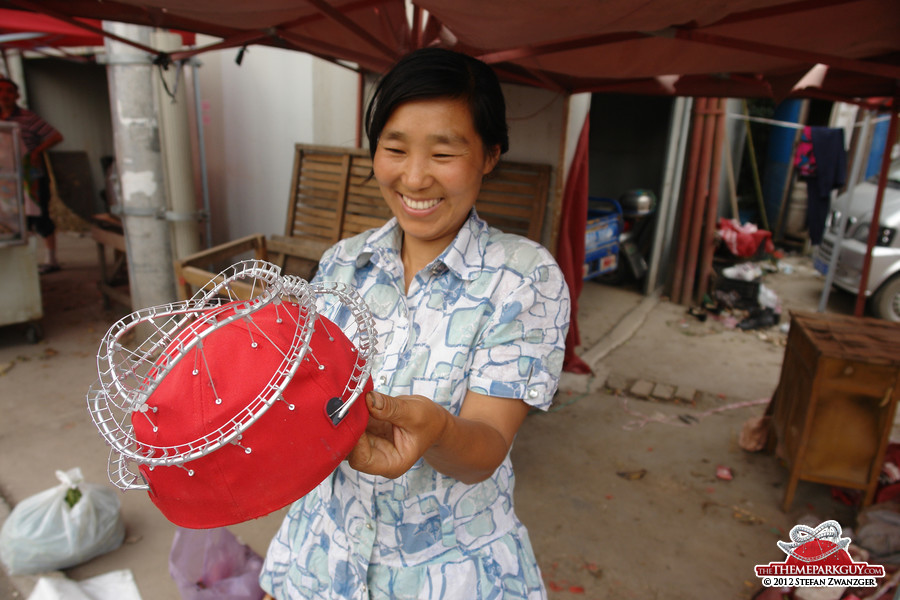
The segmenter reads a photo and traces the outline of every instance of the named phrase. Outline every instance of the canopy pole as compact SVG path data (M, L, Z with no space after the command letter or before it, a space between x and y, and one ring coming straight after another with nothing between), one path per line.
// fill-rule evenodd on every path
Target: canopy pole
M124 230L132 306L133 310L168 303L176 299L176 293L169 223L163 218L166 210L166 185L160 148L159 125L152 82L154 65L146 52L136 52L128 46L107 37L105 43L110 62L107 66L115 154L122 195L122 218ZM151 28L115 22L104 22L104 27L112 32L149 43Z
M899 107L895 106L890 118L890 123L882 159L875 202L867 243L867 249L864 260L860 283L854 313L855 317L862 317L866 299L865 292L868 286L868 282L871 265L871 258L876 239L880 231L880 218L885 189L887 184L887 178L891 163L891 150L896 140L898 115L896 111Z
M200 174L201 181L202 204L204 213L205 237L205 244L206 248L212 247L212 217L207 169L207 160L205 146L205 140L204 117L201 106L201 94L199 82L199 69L196 61L191 59L193 96L193 104L195 116Z

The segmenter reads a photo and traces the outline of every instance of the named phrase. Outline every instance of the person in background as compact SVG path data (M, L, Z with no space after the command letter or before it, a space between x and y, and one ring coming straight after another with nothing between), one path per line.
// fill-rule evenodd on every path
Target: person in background
M485 63L457 52L428 47L405 56L380 82L365 115L374 177L394 217L385 225L340 242L323 254L315 281L347 283L357 289L372 310L377 332L377 353L372 365L374 391L365 397L371 420L351 455L322 484L292 505L270 545L260 579L261 588L277 600L366 598L415 599L541 599L547 596L528 534L513 508L514 477L509 450L530 409L548 409L558 386L570 313L569 293L561 271L550 253L536 242L487 226L474 208L482 184L509 146L503 95L497 76Z
M47 262L39 266L42 274L58 271L60 267L57 256L56 246L55 225L50 216L49 208L51 195L49 178L44 161L44 152L63 141L62 134L32 111L19 107L17 103L20 96L18 85L10 79L0 77L0 120L18 123L26 152L23 158L24 173L30 195L39 208L39 215L27 216L27 228L43 238L47 252Z

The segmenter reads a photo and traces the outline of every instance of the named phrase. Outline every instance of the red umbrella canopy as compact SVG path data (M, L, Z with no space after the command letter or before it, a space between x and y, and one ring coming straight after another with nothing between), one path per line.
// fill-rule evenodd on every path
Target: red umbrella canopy
M211 48L238 47L253 44L260 44L305 51L325 59L351 61L365 68L377 71L385 70L409 48L409 27L403 0L308 0L304 3L293 0L257 0L251 3L244 0L109 0L102 2L91 0L51 0L36 2L25 0L0 0L0 6L27 10L45 14L73 24L76 18L115 21L211 35L224 40Z
M565 92L605 91L657 94L784 97L815 64L829 65L827 75L801 94L831 94L846 98L897 95L900 69L900 4L895 0L730 0L724 3L701 0L557 0L414 0L409 7L401 0L208 0L0 0L0 6L36 11L63 18L105 19L209 34L223 39L215 48L262 44L301 50L332 61L350 61L368 70L383 71L405 52L422 45L442 45L475 55L494 65L503 79Z
M102 28L102 22L96 19L78 18L63 20L45 14L27 11L7 9L0 9L0 46L27 49L53 47L57 48L103 46L105 37L98 31ZM182 33L184 44L193 44L195 36L191 33Z
M76 25L65 22L43 14L7 9L0 9L0 35L4 38L3 45L24 48L53 46L55 47L94 46L103 45L103 37L98 34L92 33ZM84 24L99 28L101 23L97 20L85 19L78 19Z

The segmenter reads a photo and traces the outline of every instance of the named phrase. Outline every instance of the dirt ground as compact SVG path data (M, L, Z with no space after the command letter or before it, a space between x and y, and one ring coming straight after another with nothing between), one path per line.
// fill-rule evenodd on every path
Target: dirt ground
M749 332L729 329L714 319L701 322L665 299L645 298L630 288L586 283L579 310L583 341L580 352L594 369L594 376L567 376L551 412L528 416L514 447L517 513L528 527L551 598L748 599L760 587L752 567L785 557L775 541L788 539L788 530L802 519L837 519L847 528L854 526L854 509L834 500L827 486L801 482L789 511L780 510L788 472L775 456L743 451L736 440L744 421L761 414L779 379L786 335L779 327ZM85 394L96 377L95 358L100 337L124 311L104 309L97 288L96 249L89 238L67 233L60 238L63 271L42 277L44 340L37 344L27 344L23 325L0 326L0 494L9 506L56 484L54 471L80 466L89 482L106 483L107 450L86 413ZM120 549L65 572L76 580L118 569L130 569L145 600L179 599L166 562L175 530L140 491L120 494L127 539ZM783 260L784 271L768 274L764 280L788 310L815 310L823 284L806 258L794 257ZM283 514L279 512L230 529L262 555ZM677 389L693 401L646 400L628 392L640 380ZM35 577L0 580L0 598L27 598ZM851 313L853 298L833 292L828 311ZM720 464L734 473L730 482L715 477Z

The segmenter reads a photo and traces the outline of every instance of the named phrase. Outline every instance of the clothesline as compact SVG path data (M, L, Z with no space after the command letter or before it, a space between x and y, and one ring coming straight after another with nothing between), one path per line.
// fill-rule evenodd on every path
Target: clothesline
M793 122L788 122L760 117L756 117L737 113L726 113L726 117L735 118L740 119L793 129L802 129L807 125ZM885 115L871 120L872 126L883 121L887 121L890 117L890 115ZM853 127L861 126L862 122L853 123Z

